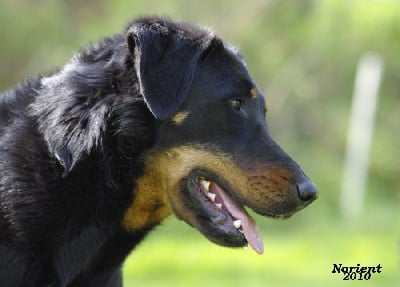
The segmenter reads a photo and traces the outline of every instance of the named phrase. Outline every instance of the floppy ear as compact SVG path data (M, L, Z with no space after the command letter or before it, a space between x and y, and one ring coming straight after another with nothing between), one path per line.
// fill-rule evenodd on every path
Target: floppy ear
M150 25L140 24L133 25L128 31L127 40L129 49L133 58L134 58L136 71L140 86L140 90L149 109L157 119L165 120L173 116L182 104L190 89L194 78L198 62L201 54L209 40L203 38L202 42L198 39L191 39L182 31L173 30L158 23L154 23Z

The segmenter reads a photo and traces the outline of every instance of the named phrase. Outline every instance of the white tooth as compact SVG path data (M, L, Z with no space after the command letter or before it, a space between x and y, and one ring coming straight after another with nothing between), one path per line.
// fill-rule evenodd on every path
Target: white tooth
M201 183L205 189L205 191L206 191L208 192L210 187L210 183L211 185L210 181L204 180L202 178Z
M222 208L222 204L219 203L220 204L216 203L218 204L215 204L217 208L221 210Z
M212 193L207 193L208 198L213 202L215 202L216 196L216 194Z
M234 222L233 220L233 224L238 230L242 225L242 224L241 220L235 220Z

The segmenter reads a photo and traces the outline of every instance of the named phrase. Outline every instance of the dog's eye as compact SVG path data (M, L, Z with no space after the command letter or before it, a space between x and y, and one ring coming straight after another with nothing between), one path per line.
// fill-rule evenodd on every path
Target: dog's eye
M240 110L242 106L243 102L242 100L234 99L229 101L232 108L236 110Z

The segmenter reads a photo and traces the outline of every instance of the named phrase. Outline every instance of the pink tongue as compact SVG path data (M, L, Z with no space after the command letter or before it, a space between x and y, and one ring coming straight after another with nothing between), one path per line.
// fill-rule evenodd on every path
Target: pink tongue
M257 225L255 220L249 215L245 209L239 206L228 196L225 193L217 184L212 183L210 189L211 190L219 196L223 202L223 204L229 212L233 217L242 221L242 228L246 239L250 246L259 254L263 254L264 250L264 246L262 240L261 234L258 226Z

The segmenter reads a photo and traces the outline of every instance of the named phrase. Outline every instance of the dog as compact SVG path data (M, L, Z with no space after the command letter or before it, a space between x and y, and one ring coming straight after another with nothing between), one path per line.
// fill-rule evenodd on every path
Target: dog
M249 74L242 56L236 48L226 44L209 29L191 23L162 17L150 16L133 20L123 32L82 50L58 72L30 79L0 96L0 279L2 286L122 286L121 265L129 253L154 227L171 214L191 225L212 242L229 247L251 246L259 255L264 251L259 227L243 206L265 216L285 219L309 204L317 198L317 189L301 169L271 138L265 122L266 107L265 98Z

